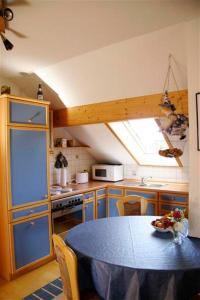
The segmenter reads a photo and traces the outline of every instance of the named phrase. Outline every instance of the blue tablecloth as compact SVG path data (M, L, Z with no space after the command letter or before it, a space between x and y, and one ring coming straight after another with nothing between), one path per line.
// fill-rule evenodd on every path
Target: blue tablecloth
M191 296L200 292L200 239L192 238L186 238L181 246L173 243L172 233L161 233L154 230L150 223L156 217L140 216L135 216L131 217L114 217L87 222L79 225L70 230L66 236L65 241L77 254L79 259L80 283L84 287L84 281L89 278L102 298L108 300L112 300L149 299L154 300L191 299Z

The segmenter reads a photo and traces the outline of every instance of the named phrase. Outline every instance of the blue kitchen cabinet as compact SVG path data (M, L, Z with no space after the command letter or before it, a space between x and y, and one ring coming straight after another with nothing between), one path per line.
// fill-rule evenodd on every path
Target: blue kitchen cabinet
M157 193L155 192L144 191L132 190L126 189L125 192L125 196L136 196L134 195L138 196L143 197L149 200L153 200L157 199Z
M169 202L171 203L176 202L182 204L187 204L188 199L188 195L182 194L174 194L164 193L160 193L160 201Z
M31 125L37 125L46 126L47 124L47 108L46 106L38 105L31 103L32 104L18 102L12 101L10 101L10 123L24 124Z
M91 201L85 202L83 205L83 220L84 222L92 220L95 218L94 202L93 200Z
M154 216L157 215L157 202L155 201L156 202L150 201L148 201L147 206L147 211L146 215L150 216Z
M110 197L108 197L108 211L109 217L114 217L119 215L118 212L117 208L116 203L120 198Z
M107 216L106 205L106 198L101 198L97 200L97 218L105 218Z
M48 197L47 167L47 131L41 130L10 129L10 165L11 187L11 204L13 208L20 205L24 205L47 199Z
M41 213L47 212L49 210L49 206L48 204L38 205L40 206L29 207L27 208L14 211L12 211L11 219L14 221L18 220L18 219L30 217L35 215Z
M40 217L23 221L19 223L12 225L13 231L14 248L14 252L15 268L16 270L36 261L49 255L51 251L50 245L49 226L49 219L48 214Z
M160 202L159 205L159 215L164 215L170 213L170 212L175 210L177 208L182 210L186 210L186 215L188 211L188 206L186 205L179 205L175 203L173 204L174 203L170 203Z

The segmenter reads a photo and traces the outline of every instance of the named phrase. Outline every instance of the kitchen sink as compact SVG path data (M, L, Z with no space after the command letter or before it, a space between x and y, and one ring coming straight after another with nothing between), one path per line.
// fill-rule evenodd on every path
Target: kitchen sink
M140 182L123 182L122 184L126 186L131 186L135 187L134 186L146 187L150 187L154 188L152 187L158 188L166 185L167 184L155 183L149 183L143 184Z
M165 184L158 184L154 183L156 184L153 183L151 184L146 184L146 186L151 187L161 187L167 185Z

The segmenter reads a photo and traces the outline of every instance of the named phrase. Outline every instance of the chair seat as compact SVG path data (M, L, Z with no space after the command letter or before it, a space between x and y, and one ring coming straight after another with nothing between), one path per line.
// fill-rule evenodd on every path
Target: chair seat
M103 299L99 296L98 295L94 290L89 290L87 291L82 292L81 290L81 294L80 296L81 300L99 300Z

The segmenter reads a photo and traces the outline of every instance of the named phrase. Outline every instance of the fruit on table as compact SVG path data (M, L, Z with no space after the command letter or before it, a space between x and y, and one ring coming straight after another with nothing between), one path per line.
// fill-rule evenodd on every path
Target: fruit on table
M151 222L152 225L157 227L160 228L166 229L166 228L174 226L173 225L173 221L172 223L171 218L166 217L162 217L162 218L157 219Z

